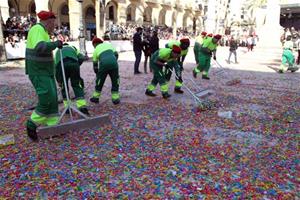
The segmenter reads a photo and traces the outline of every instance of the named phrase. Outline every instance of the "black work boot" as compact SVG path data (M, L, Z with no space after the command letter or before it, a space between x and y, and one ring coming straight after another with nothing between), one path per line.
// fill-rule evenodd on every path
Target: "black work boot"
M168 93L162 93L162 95L164 99L167 99L172 96Z
M193 77L196 78L197 78L197 74L194 68L193 73Z
M183 89L182 91L181 88L176 88L175 86L174 91L174 92L180 94L184 93Z
M120 99L114 99L116 100L112 100L113 104L115 104L116 105L120 103Z
M84 114L89 116L90 115L88 109L84 107L82 108L81 108L78 110Z
M153 97L157 95L155 94L151 91L147 89L145 92L146 95L149 96Z
M91 100L90 101L94 103L99 103L99 98L93 97L89 99Z
M206 75L202 75L202 79L210 80L210 78Z
M36 131L37 127L33 122L29 121L27 121L27 134L29 138L33 141L37 141L38 139L37 133Z

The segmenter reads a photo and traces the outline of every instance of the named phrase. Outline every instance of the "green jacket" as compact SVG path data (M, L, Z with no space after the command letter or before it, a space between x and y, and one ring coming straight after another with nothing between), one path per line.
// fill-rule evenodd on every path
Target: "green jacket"
M51 42L50 39L49 35L43 24L39 23L35 25L29 30L27 40L25 58L25 70L26 74L31 75L54 75L54 65L52 52L57 46L57 42Z
M218 45L212 42L213 38L211 37L207 37L207 38L203 40L203 43L201 47L200 46L200 51L211 55L213 53L215 53Z
M118 54L116 50L112 45L111 43L105 42L104 43L98 44L95 49L93 53L93 64L94 68L99 66L101 68L111 69L118 68L118 62L117 64Z
M62 55L63 59L68 58L69 58L79 63L80 66L85 59L84 55L80 53L80 51L73 46L69 45L64 45L62 49ZM55 54L55 59L54 57L55 62L55 66L60 65L61 58L60 55L60 50L57 50Z
M151 55L151 62L150 60L151 64L153 64L159 66L157 63L157 61L159 61L163 63L169 62L171 61L175 61L176 59L171 57L172 51L172 49L168 48L164 48L157 50L153 55L152 57Z
M172 50L173 46L174 45L181 47L181 42L176 40L172 40L168 42L165 47L167 48L171 48ZM188 49L184 50L182 48L181 55L182 56L186 56L188 52Z

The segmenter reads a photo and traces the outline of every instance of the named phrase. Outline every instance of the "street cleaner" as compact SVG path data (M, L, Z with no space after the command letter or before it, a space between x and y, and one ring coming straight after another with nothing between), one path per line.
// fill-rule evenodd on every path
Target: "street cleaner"
M29 78L35 90L38 97L38 104L28 120L26 124L28 137L34 140L38 139L36 130L38 126L42 125L49 126L56 125L59 120L58 101L57 94L57 90L54 73L55 69L52 51L58 48L62 48L62 41L58 40L54 42L50 42L50 35L53 31L55 26L55 20L56 18L53 12L47 11L42 11L37 14L40 20L40 23L38 23L32 27L29 31L27 39L26 49L25 64L25 71Z
M199 60L198 55L200 51L200 48L203 43L203 41L206 37L207 33L203 31L200 35L196 37L194 46L193 51L194 49L194 54L196 63L198 66Z
M75 47L65 43L62 49L62 53L65 75L66 80L68 92L69 90L68 82L71 81L71 85L73 89L75 95L76 103L77 108L83 113L87 115L89 115L89 113L87 107L87 103L84 96L84 80L81 78L80 73L80 66L83 62L83 61L88 59L82 54L81 54L79 50ZM66 97L66 93L61 66L61 60L60 51L57 51L55 55L56 77L58 84L61 88L62 90L63 102L65 107L67 107L68 103Z
M106 79L107 75L109 75L111 80L112 85L111 90L111 96L113 104L119 104L120 102L119 85L119 74L118 57L118 53L111 43L106 41L104 42L99 38L95 38L92 42L92 43L95 48L93 55L93 68L96 75L96 81L95 90L91 98L90 99L91 102L95 103L99 103L99 99L101 96L102 89Z
M288 35L290 36L287 36L286 40L283 47L282 59L279 71L277 72L282 73L289 71L294 72L298 70L299 68L295 66L295 58L293 54L293 47L292 36Z
M188 49L190 45L190 40L187 38L183 38L179 41L173 40L166 44L166 48L168 48L173 49L171 48L175 45L180 47L181 49L181 53L178 59L176 60L172 60L168 62L167 62L165 71L166 79L169 82L171 78L172 74L173 69L174 70L176 75L176 80L175 85L174 92L177 93L181 94L184 93L181 89L183 81L182 79L183 63L188 52Z
M198 66L195 69L194 67L193 74L194 78L196 78L198 73L202 72L202 79L206 79L208 80L210 79L208 75L209 70L211 65L211 58L212 56L215 61L216 59L216 52L219 40L221 39L221 35L218 34L212 37L207 37L203 42L202 46L200 47L199 60Z
M168 48L163 48L158 50L151 56L150 63L150 67L152 68L153 72L153 78L151 82L148 86L146 90L145 94L149 96L156 96L156 94L152 92L154 91L158 83L159 83L161 92L164 99L168 99L171 95L168 92L168 84L164 71L163 72L165 65L166 62L175 61L180 57L181 53L181 49L178 45L173 45L172 49Z

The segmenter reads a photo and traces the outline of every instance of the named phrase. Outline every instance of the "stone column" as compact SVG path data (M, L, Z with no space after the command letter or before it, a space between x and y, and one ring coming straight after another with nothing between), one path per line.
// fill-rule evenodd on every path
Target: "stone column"
M0 25L0 62L4 62L7 61L5 46L5 40L4 42L5 38L3 37L2 22ZM2 17L1 13L2 13L0 8L0 17Z
M258 44L259 45L266 47L280 47L281 45L280 40L280 36L281 28L279 23L280 21L280 9L279 0L268 0L267 5L266 17L266 21L264 25L262 27L258 34L260 40Z
M137 4L135 12L135 20L138 25L142 25L143 23L143 14L144 10L143 6L138 6Z
M208 4L208 8L206 16L207 16L205 23L205 30L209 33L213 33L215 32L216 24L216 0L209 0Z
M79 21L79 6L80 6L78 1L74 0L69 0L69 17L70 27L71 37L75 39L78 39L80 31L79 33L79 30L80 26Z
M9 14L9 9L8 0L0 0L0 6L2 15L1 15L4 22L4 24L9 17L10 17Z
M95 3L95 10L96 14L95 12L96 18L96 35L98 38L101 37L100 21L101 9L101 4L100 0L96 0ZM92 37L91 39L93 39Z
M49 10L48 7L48 0L42 0L44 1L40 0L35 0L36 12L37 13L38 13L43 10L47 10L45 11Z

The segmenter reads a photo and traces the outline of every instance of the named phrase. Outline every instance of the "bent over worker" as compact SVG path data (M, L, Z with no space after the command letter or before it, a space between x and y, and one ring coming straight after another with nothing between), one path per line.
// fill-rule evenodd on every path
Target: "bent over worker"
M195 69L194 67L193 74L194 78L196 78L198 73L202 72L202 79L206 79L209 80L208 73L210 68L211 62L211 58L213 55L213 59L216 60L216 50L218 45L218 41L221 39L221 35L218 34L212 37L207 37L203 42L202 46L200 47L199 60L198 66Z
M40 11L37 15L40 19L40 23L36 24L29 30L26 47L25 66L25 70L28 75L30 80L34 87L38 97L38 104L32 114L26 125L27 129L27 133L29 137L33 140L38 140L36 130L38 126L43 125L47 125L49 126L58 124L59 117L58 108L57 91L54 74L54 64L52 55L52 51L56 48L62 48L62 41L51 42L49 36L53 32L54 28L55 16L52 12L46 11Z
M113 104L119 104L120 102L119 85L119 68L117 60L118 60L118 54L116 50L112 45L111 43L105 41L104 43L100 38L95 38L92 43L95 48L93 55L93 67L94 71L96 74L96 83L95 90L93 94L92 98L90 98L90 101L94 103L99 103L99 99L101 95L102 89L106 79L107 75L109 75L111 80L112 85L111 90L111 96Z
M81 112L87 115L89 115L89 113L87 107L87 103L84 97L84 82L80 75L80 66L86 58L83 54L81 54L79 50L75 47L65 43L62 49L62 53L65 75L66 80L68 92L69 90L68 82L71 81L71 85L73 89L75 95L76 101L76 105ZM66 97L66 91L64 83L61 65L61 58L60 53L58 50L55 55L56 77L59 86L61 87L64 105L66 107L68 104Z
M180 94L184 92L181 89L183 81L182 79L183 63L188 52L188 49L190 44L190 40L187 38L183 38L179 41L173 40L166 44L166 48L171 48L175 45L179 46L181 49L181 53L178 59L176 60L169 61L166 65L165 76L166 74L166 80L169 81L170 81L172 74L172 70L174 69L176 75L176 79L174 91L175 93L179 93Z
M181 48L174 44L172 49L168 48L165 48L157 50L152 56L150 60L150 67L152 68L153 72L153 78L151 82L148 86L146 90L145 94L149 96L155 96L157 95L152 92L155 90L157 84L159 83L161 91L163 98L167 99L171 96L168 92L168 83L165 77L165 72L164 74L163 67L164 67L166 62L175 61L179 58L181 52Z
M194 47L193 49L196 63L198 66L199 60L198 56L199 58L200 47L202 46L203 42L203 41L206 37L207 33L203 31L200 35L196 37Z

